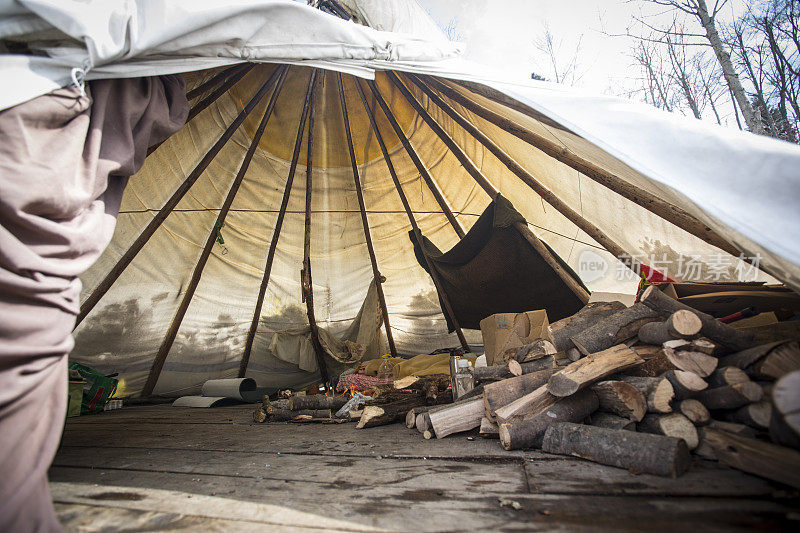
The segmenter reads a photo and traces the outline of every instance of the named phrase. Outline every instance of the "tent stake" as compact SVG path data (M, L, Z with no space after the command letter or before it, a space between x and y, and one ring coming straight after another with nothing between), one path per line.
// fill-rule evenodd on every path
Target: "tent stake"
M636 266L631 254L626 253L624 249L611 239L601 230L570 207L551 191L541 183L502 149L463 116L456 111L426 85L416 75L406 75L409 79L427 95L430 100L443 110L465 130L498 158L501 162L544 200L591 237L625 265L632 269Z
M500 193L480 171L457 144L428 113L396 76L392 71L386 71L390 79L429 126L453 153L465 169L485 191L493 199ZM572 275L564 269L555 257L525 223L518 222L514 226L542 257L568 287L584 304L588 302L590 294Z
M130 246L82 304L74 326L77 327L110 288L172 211L198 179L242 123L253 110L269 89L270 82L268 81L252 98L207 153L166 202L142 232ZM274 74L270 80L275 80Z
M253 316L246 340L238 374L240 378L245 376L251 353L255 335L257 331L258 325L269 280L276 250L287 208L301 148L310 99L312 86L309 84L305 98L298 128L293 154L281 203L267 255L264 272L257 297Z
M265 129L274 109L276 101L284 80L285 69L277 69L271 78L266 81L265 86L271 86L276 77L280 78L271 97L262 119L255 133L238 172L233 181L215 222L211 228L203 249L179 305L171 322L165 337L156 355L146 382L142 391L142 397L151 395L156 385L166 359L201 278L203 270L206 265L219 231L223 224L248 169Z
M441 191L433 179L430 173L421 160L400 126L393 113L384 100L377 92L376 99L395 132L418 171L432 193L437 202L459 238L463 238L465 233L460 223L454 216Z
M391 355L396 357L397 353L389 321L389 317L382 285L383 281L378 266L370 231L356 159L342 79L341 73L337 73L337 81L349 154L352 167L354 180L366 243L369 254L378 296Z
M356 80L355 85L381 149L383 156L412 227L414 237L427 265L430 274L440 298L444 305L444 311L450 319L463 349L468 352L469 346L464 336L446 293L442 288L438 273L433 267L423 247L422 235L401 185L378 127L359 82ZM380 97L373 81L367 82L376 98Z
M315 105L314 91L319 70L314 69L310 83L311 98L309 103L308 124L306 170L304 244L303 267L301 271L301 283L302 299L306 304L311 339L320 373L323 385L328 391L330 379L324 357L324 350L319 339L318 328L315 317L313 297L313 286L310 256L311 228L311 216L313 184L312 180L313 166L312 158L313 152L313 140Z
M712 229L691 214L624 180L571 152L566 148L531 131L521 127L505 117L474 102L440 81L426 75L425 80L434 86L443 94L494 125L524 141L564 164L570 167L598 183L700 239L735 256L739 256L740 251ZM494 101L498 101L487 95L481 95Z

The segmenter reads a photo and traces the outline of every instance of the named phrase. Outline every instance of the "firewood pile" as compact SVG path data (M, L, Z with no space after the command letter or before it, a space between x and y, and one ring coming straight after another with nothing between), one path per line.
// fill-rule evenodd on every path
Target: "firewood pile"
M751 333L737 329L668 296L651 285L630 308L618 302L591 303L572 316L551 324L551 340L540 339L504 353L504 364L474 369L475 388L453 402L446 378L406 378L375 392L375 396L357 415L359 429L403 420L428 440L477 429L482 437L497 439L504 450L539 449L549 453L574 456L636 472L675 477L689 469L692 454L800 488L800 398L800 346L797 341L776 339L767 343L755 343ZM293 405L305 409L336 409L335 403ZM270 418L285 416L277 406ZM318 417L326 413L308 412L306 417Z

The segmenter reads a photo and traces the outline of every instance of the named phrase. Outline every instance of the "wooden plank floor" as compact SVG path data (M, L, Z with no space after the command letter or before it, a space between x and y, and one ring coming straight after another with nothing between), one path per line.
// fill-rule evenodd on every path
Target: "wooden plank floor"
M164 530L251 531L460 531L481 529L490 531L575 530L671 530L688 527L710 530L797 530L800 525L799 494L785 487L700 459L687 474L675 480L633 473L580 460L535 452L505 452L498 443L463 434L429 442L400 424L356 431L353 425L251 424L251 406L204 409L176 408L164 406L133 407L69 420L50 475L52 493L62 524L70 531ZM506 500L519 503L516 510Z

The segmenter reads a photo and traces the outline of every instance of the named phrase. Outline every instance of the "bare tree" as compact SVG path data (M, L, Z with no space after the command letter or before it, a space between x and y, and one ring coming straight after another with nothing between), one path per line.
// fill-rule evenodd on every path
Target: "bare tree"
M549 79L554 82L569 85L574 85L580 82L583 75L579 70L583 35L579 36L578 41L574 48L565 55L564 49L565 45L563 39L556 39L550 30L549 26L546 22L544 25L544 32L537 38L533 42L535 48L541 52L547 58L548 66L551 75Z
M667 7L685 14L698 21L703 29L704 34L694 34L676 31L674 26L666 29L653 27L641 20L642 24L661 35L664 41L669 37L703 37L714 53L720 66L725 80L735 100L750 131L763 134L764 130L760 115L752 105L738 75L725 44L720 36L716 26L716 16L729 0L715 0L713 8L709 10L705 0L646 0L651 3ZM782 0L791 2L795 0Z

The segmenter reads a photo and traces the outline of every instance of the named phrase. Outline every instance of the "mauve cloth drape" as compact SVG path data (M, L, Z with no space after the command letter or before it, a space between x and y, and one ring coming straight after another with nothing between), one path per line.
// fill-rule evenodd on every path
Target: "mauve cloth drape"
M67 356L73 345L71 333L79 307L80 283L78 276L98 258L112 236L126 180L142 166L148 147L169 137L184 125L188 112L184 81L178 76L153 77L95 81L88 84L86 96L76 87L63 88L0 112L0 451L0 531L60 531L47 486L47 471L58 445L66 412Z

